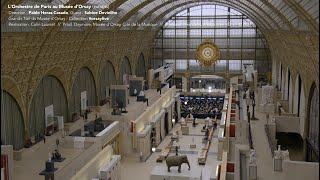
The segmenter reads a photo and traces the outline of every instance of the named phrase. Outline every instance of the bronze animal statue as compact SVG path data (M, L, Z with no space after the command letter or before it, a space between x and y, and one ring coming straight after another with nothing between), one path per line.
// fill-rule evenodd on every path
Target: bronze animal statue
M168 172L170 172L170 167L172 166L176 166L180 167L178 168L178 172L181 173L181 164L186 163L188 164L189 168L188 170L190 170L190 165L188 159L186 155L179 156L175 155L177 156L170 156L166 158L166 163L168 168Z

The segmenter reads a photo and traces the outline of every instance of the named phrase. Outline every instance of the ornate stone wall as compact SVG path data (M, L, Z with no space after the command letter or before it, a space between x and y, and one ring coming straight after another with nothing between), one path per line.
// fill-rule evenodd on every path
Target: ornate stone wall
M32 98L36 88L42 78L46 75L52 75L58 78L62 83L67 95L68 103L70 97L73 83L81 67L87 66L93 74L96 86L100 84L98 78L101 71L101 67L108 59L114 66L117 80L119 80L119 73L121 60L126 56L129 58L131 64L135 65L141 52L147 57L149 56L149 46L152 42L153 34L139 31L133 33L129 31L113 32L94 32L91 33L81 32L52 32L48 34L44 33L3 33L2 39L1 54L2 58L1 69L2 88L10 93L17 101L21 109L26 124L28 125L29 109Z

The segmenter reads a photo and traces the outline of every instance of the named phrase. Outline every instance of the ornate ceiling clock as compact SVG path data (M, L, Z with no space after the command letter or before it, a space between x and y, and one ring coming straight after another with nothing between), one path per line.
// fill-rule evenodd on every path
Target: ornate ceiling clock
M208 39L205 40L199 45L196 52L196 58L198 62L201 66L209 67L216 64L218 61L220 57L220 51L217 45L212 41Z

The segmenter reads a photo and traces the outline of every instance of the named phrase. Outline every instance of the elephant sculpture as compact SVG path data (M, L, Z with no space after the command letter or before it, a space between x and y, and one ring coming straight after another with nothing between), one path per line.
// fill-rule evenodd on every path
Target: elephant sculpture
M166 158L166 163L168 168L168 172L170 172L170 167L173 166L178 166L179 168L178 167L178 172L181 173L181 164L183 163L187 163L189 167L188 171L189 169L190 171L190 166L187 156L185 155L180 156L176 155L177 156L170 156Z

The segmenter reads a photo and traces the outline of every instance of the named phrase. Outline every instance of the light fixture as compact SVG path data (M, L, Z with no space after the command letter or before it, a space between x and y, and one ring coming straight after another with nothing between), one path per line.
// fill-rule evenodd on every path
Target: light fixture
M193 92L195 92L195 89L193 89Z
M185 101L184 104L187 105L187 101Z
M175 119L173 117L172 119L172 123L175 123Z
M155 152L156 150L156 148L154 147L152 147L152 152Z
M201 83L201 80L199 80L199 83Z
M208 89L211 90L212 88L213 87L209 86Z

